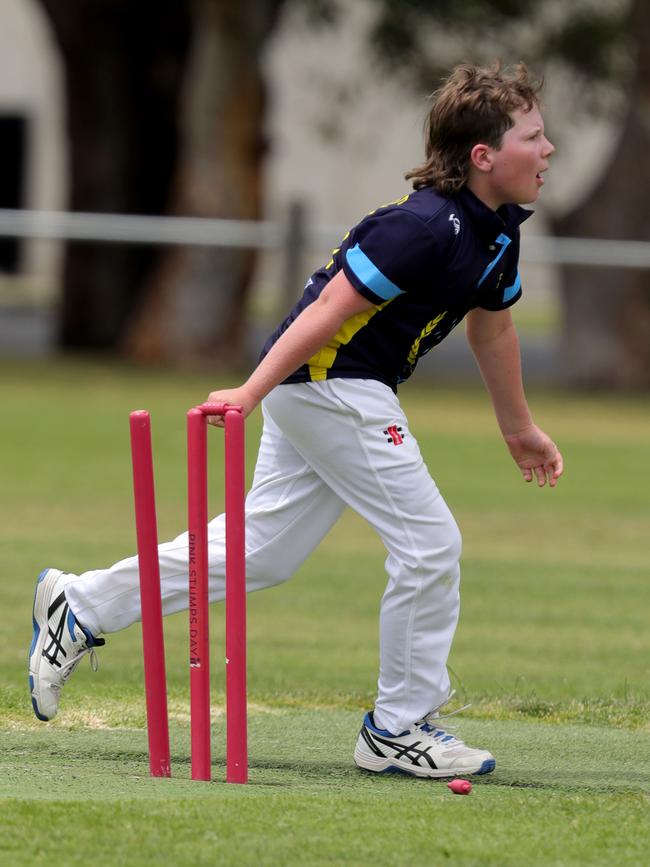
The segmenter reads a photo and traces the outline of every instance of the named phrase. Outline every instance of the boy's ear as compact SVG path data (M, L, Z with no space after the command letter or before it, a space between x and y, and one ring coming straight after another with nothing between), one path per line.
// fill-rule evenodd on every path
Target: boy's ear
M472 149L470 155L471 164L477 169L482 172L488 172L492 170L492 149L488 146L484 144L477 144Z

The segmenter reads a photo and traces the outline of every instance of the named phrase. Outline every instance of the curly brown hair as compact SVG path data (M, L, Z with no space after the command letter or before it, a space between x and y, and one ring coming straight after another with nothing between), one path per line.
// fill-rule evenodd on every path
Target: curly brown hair
M513 126L512 112L521 109L528 111L538 104L538 96L543 84L543 79L532 79L525 63L518 63L512 71L502 67L499 61L490 66L482 67L466 64L457 65L442 85L431 97L433 103L425 122L425 162L407 173L404 178L413 180L414 189L431 186L444 195L452 196L468 181L471 149L480 142L498 150L504 133Z

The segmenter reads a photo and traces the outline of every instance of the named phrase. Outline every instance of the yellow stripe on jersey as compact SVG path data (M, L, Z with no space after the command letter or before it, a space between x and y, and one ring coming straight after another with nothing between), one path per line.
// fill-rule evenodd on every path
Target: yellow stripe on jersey
M369 212L366 216L372 216L379 210L392 206L398 206L407 202L411 194L410 192L401 197L385 204L381 205ZM325 270L329 270L334 263L334 258L339 251L340 253L341 246L340 246L332 250L332 257L325 267ZM347 240L350 235L351 230L348 230L342 238L341 245Z
M411 193L408 193L397 199L379 206L368 213L367 216L373 216L377 211L394 205L398 206L404 204L410 197Z
M446 316L448 311L444 311L437 316L426 325L414 342L408 356L408 363L413 366L417 360L419 353L420 344L435 328L442 319Z
M394 299L390 299L384 303L357 314L346 321L334 337L320 350L307 361L311 380L315 381L326 380L327 372L334 364L339 348L349 343L356 334L369 322L371 318Z
M332 250L332 257L325 267L325 270L329 270L334 263L334 258L337 253L340 252L341 247L340 246ZM345 242L350 235L350 230L348 230L342 239L341 244Z

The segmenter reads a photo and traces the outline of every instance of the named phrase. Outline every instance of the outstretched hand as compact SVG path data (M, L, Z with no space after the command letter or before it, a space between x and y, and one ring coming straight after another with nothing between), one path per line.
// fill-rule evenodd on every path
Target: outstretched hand
M206 403L213 403L228 404L234 406L241 406L244 418L248 416L257 406L258 401L250 395L249 390L242 386L237 388L227 389L211 392L207 398ZM207 420L209 424L219 427L224 427L224 417L220 415L215 416L208 416Z
M535 424L513 434L503 436L513 458L519 467L526 482L531 482L535 477L539 487L543 487L548 479L549 487L555 487L558 479L563 471L563 459L555 443L540 429Z

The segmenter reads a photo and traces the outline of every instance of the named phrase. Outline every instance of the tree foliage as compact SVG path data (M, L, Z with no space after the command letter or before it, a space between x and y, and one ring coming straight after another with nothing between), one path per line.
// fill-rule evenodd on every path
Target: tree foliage
M541 61L559 60L581 75L610 79L617 75L621 42L629 33L631 0L577 0L569 4L561 0L448 0L368 0L372 13L372 22L368 35L369 46L381 60L399 68L407 65L411 68L446 70L460 50L469 50L472 56L493 57L496 50L520 48ZM309 24L341 25L347 7L337 0L293 0L304 9Z
M410 80L419 89L431 89L431 85L455 63L465 60L488 62L500 56L504 61L523 60L535 66L556 65L559 71L571 73L573 86L579 88L580 96L599 94L601 86L621 85L630 74L631 17L629 0L579 0L569 3L562 0L402 0L368 0L373 12L367 35L368 47L377 64L387 72ZM335 0L314 0L305 4L319 9L316 19L329 24L340 24L345 14L345 6Z

